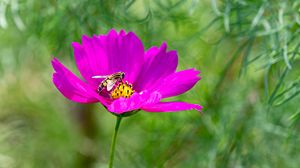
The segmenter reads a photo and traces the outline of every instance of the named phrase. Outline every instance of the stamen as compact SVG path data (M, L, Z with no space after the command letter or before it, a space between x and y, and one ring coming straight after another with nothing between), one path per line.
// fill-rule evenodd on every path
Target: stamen
M111 94L111 98L116 99L122 97L127 98L131 97L131 96L134 92L133 88L132 90L132 85L130 84L126 81L126 83L122 82L119 83L117 87L115 87L115 89L111 92L110 96Z

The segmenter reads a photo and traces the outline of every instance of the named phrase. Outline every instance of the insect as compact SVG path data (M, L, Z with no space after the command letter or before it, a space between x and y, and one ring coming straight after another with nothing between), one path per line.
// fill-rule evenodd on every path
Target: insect
M110 91L114 86L117 82L121 82L124 78L125 77L125 73L123 72L117 72L115 73L110 75L102 76L92 76L92 78L96 79L101 78L105 78L100 84L97 90L98 94L100 94L106 86L107 91Z

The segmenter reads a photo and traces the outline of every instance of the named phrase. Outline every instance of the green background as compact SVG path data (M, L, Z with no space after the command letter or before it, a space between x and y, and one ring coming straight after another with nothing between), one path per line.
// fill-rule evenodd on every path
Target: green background
M184 111L176 113L151 113L141 112L122 121L116 148L115 167L135 167L139 168L168 167L182 168L191 167L237 167L262 167L267 168L298 167L300 163L300 112L299 108L300 78L299 60L300 32L300 0L185 0L84 0L80 1L68 0L0 0L0 168L16 167L29 168L85 167L107 167L111 138L114 129L115 117L109 113L99 104L83 105L69 101L60 94L52 83L52 68L50 62L54 56L58 58L69 68L77 74L71 42L76 41L81 42L81 35L105 34L112 28L135 32L141 39L146 49L154 45L159 46L163 41L167 42L170 50L177 50L179 55L179 70L193 67L200 70L202 79L192 90L182 95L167 99L201 104L204 108L202 114L195 111Z

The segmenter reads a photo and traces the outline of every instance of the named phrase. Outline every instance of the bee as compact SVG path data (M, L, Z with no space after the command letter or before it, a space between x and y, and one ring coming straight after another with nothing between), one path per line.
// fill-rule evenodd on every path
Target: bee
M125 77L125 73L123 72L117 72L115 73L110 75L102 76L92 76L92 78L96 79L100 78L104 78L104 80L100 83L98 87L97 92L99 95L102 92L105 87L106 87L107 91L110 91L114 86L117 82L121 82L124 78Z

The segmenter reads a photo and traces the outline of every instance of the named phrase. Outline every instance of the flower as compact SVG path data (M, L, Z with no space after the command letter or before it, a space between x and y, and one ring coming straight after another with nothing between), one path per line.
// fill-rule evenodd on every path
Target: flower
M148 112L172 112L195 109L199 111L203 108L200 105L183 102L162 102L162 99L174 96L179 95L191 89L200 79L198 75L200 72L194 69L189 69L176 72L178 61L177 51L167 51L167 44L163 43L160 47L152 47L146 51L140 39L132 32L126 33L123 29L119 33L113 29L106 35L102 35L90 37L84 35L82 38L82 44L75 42L72 43L74 50L76 64L84 80L80 79L64 66L57 58L53 58L52 65L55 71L53 74L53 82L59 91L67 98L75 102L84 103L92 103L99 102L105 106L109 111L118 115L123 113L141 110ZM125 74L124 78L119 77L114 80L106 78L96 78L100 75L111 75L119 72ZM107 84L109 81L112 86L111 90L109 91ZM99 91L99 85L104 85L102 86Z

